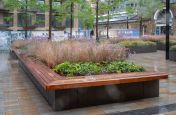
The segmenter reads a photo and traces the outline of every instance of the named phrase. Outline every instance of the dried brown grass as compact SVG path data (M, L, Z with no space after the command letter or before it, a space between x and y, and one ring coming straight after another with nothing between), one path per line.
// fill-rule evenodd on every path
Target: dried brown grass
M122 48L117 48L116 46L112 46L108 44L102 44L104 43L98 44L94 41L76 40L69 40L60 42L42 41L33 43L33 47L30 50L30 51L34 56L38 58L42 61L46 63L49 67L53 67L58 64L62 63L66 61L75 62L93 62L97 63L99 62L121 60L126 58L128 53L126 49Z
M115 38L111 38L108 40L110 44L116 44L127 39L115 37L113 37Z
M18 49L19 49L26 46L30 43L32 42L29 40L22 40L18 39L20 40L16 40L11 44L11 48Z
M161 36L155 35L148 36L150 35L146 36L142 36L144 37L133 39L135 38L132 39L128 38L130 39L118 38L112 38L107 41L112 44L116 44L122 41L129 40L127 41L131 40L133 40L131 41L142 39L140 40L149 41L155 42L162 41L163 41L167 38L163 35L159 35ZM170 40L176 40L176 36L170 36Z

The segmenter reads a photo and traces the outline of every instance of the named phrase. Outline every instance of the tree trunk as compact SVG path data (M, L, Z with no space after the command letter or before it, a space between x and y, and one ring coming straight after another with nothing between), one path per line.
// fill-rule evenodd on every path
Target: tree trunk
M99 42L98 27L98 14L99 4L99 0L96 0L96 41Z
M129 29L129 20L127 15L127 29Z
M74 3L72 1L71 5L71 9L70 20L70 38L72 38L73 25L73 11Z
M28 18L27 13L28 9L27 4L28 6L28 0L24 1L26 2L25 13L25 39L27 39L28 35L27 37L27 32L28 22Z
M49 3L49 35L48 40L51 40L52 38L52 34L51 36L52 32L52 0L50 0Z
M142 23L143 21L141 16L140 18L140 25L139 23L140 28L139 26L140 38L142 35Z
M108 9L108 13L107 24L107 39L109 39L109 25L110 15L110 11ZM108 5L110 5L110 0L108 0Z

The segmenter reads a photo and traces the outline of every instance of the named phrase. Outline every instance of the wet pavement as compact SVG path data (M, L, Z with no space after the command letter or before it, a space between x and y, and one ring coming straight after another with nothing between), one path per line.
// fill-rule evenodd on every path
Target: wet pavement
M176 62L168 61L165 60L165 52L160 51L156 53L137 54L133 55L130 59L136 63L142 65L149 71L164 71L169 72L169 79L160 81L160 97L155 98L145 99L128 102L122 103L118 103L103 105L84 108L74 109L65 111L55 112L50 108L48 104L45 100L40 94L27 76L18 65L18 61L10 58L9 54L4 52L5 53L0 53L0 115L105 115L103 114L112 115L148 115L152 114L171 115L176 115Z

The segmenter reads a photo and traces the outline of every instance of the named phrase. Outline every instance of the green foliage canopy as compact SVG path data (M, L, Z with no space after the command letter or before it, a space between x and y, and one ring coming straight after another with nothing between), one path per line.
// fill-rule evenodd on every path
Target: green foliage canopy
M163 7L163 2L162 4L161 0L128 0L128 4L134 4L136 5L130 6L132 5L128 5L126 8L127 13L131 14L135 14L139 17L144 19L151 18L158 9L162 9Z

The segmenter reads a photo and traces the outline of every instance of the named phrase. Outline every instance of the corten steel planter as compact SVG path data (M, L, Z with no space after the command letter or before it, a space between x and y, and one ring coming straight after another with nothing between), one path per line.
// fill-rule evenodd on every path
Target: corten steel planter
M170 56L169 55L169 60L174 61L176 61L176 51L175 50L171 50L169 54Z
M70 79L65 77L62 77L54 72L46 66L40 63L33 61L27 57L24 57L18 54L17 55L19 60L19 64L29 77L43 96L47 101L53 110L62 110L90 106L99 105L118 102L122 102L126 101L146 98L157 97L159 96L159 79L167 79L168 75L165 73L159 73L141 72L137 73L119 74L110 74L89 76L79 77L75 77ZM51 82L45 80L46 76L49 80L51 79Z
M130 52L133 53L148 53L157 52L157 46L156 45L153 45L149 46L131 46L126 48L129 48Z

